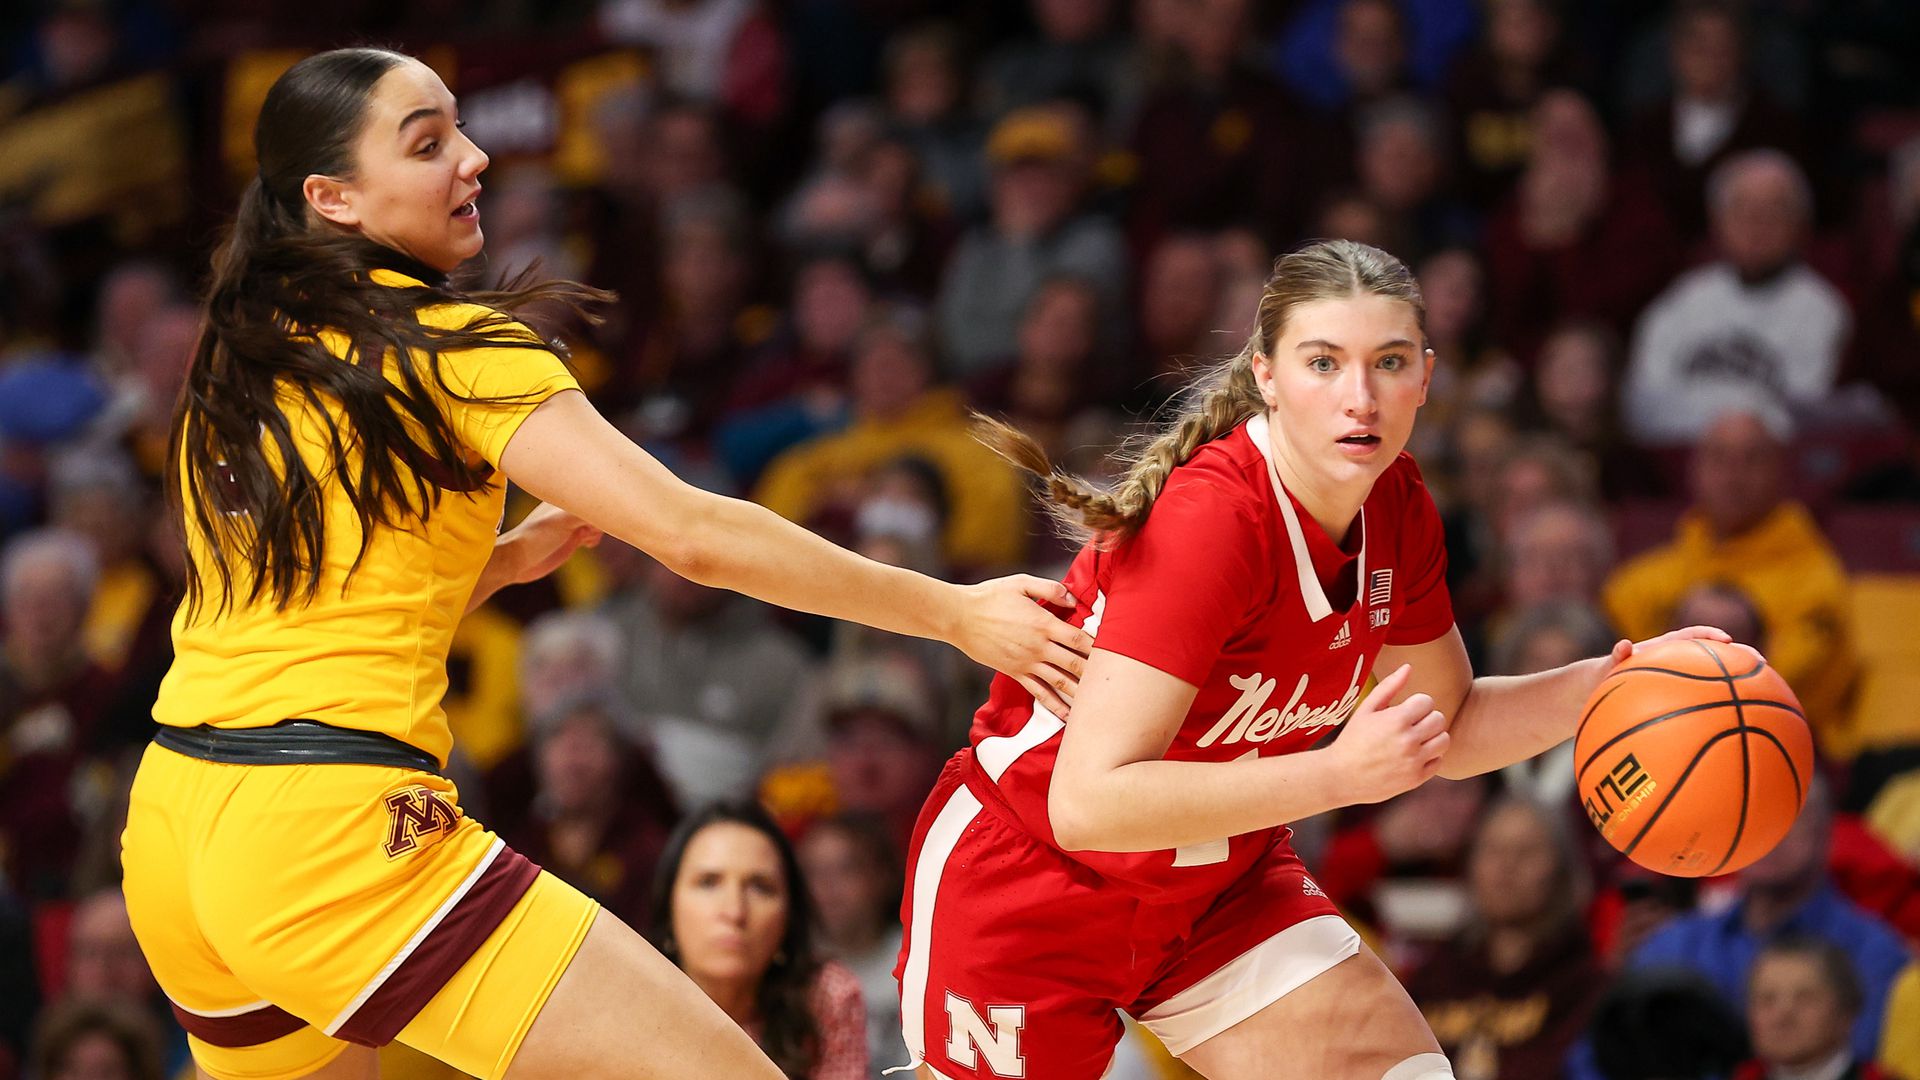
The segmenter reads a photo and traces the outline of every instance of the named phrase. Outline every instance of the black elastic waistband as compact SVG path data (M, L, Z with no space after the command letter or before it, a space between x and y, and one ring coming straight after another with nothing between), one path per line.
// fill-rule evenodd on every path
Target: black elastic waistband
M441 771L438 761L428 753L385 734L336 727L314 721L295 719L260 728L228 729L203 725L191 728L162 726L153 738L157 744L187 756L220 763L252 765L353 764L403 768L439 775Z

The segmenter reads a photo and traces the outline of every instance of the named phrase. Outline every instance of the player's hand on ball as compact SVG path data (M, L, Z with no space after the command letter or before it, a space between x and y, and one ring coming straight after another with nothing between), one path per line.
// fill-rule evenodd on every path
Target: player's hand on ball
M1764 657L1750 646L1734 642L1730 635L1717 627L1705 626L1688 626L1638 643L1623 639L1615 644L1609 656L1612 665L1616 666L1629 660L1636 652L1675 641L1690 640L1707 640L1729 645L1751 656L1755 661L1765 663Z
M1336 755L1338 771L1355 803L1378 803L1419 785L1435 774L1450 742L1447 717L1435 708L1433 699L1425 693L1415 694L1395 705L1391 700L1405 688L1411 672L1411 665L1403 665L1378 682L1326 752Z
M961 608L955 630L948 640L972 659L1016 679L1042 705L1064 719L1068 711L1093 640L1090 635L1053 614L1047 607L1072 609L1077 603L1061 583L1029 575L1015 575L961 587Z

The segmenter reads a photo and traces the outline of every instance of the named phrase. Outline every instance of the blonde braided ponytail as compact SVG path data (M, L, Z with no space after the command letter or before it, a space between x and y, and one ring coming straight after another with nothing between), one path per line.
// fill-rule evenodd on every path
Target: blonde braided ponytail
M1077 539L1121 540L1139 530L1173 470L1190 459L1196 451L1266 409L1253 374L1253 360L1280 339L1288 314L1302 303L1362 294L1385 295L1412 304L1424 335L1426 310L1417 283L1402 262L1380 249L1348 240L1317 241L1279 259L1263 290L1254 329L1242 351L1199 378L1184 391L1173 417L1159 433L1134 441L1120 452L1128 467L1109 491L1056 468L1035 440L1002 421L975 413L974 436L1010 463L1035 477L1046 511L1062 533Z

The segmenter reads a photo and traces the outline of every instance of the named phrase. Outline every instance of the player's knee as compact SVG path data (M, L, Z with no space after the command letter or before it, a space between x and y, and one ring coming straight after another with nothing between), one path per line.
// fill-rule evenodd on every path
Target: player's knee
M1387 1071L1381 1080L1454 1080L1454 1074L1448 1060L1444 1055L1436 1053L1422 1053L1406 1059Z

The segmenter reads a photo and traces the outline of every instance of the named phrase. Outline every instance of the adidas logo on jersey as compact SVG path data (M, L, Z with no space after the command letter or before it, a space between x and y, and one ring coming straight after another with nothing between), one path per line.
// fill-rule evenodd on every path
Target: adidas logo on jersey
M1303 896L1314 896L1326 899L1327 895L1320 886L1310 878L1303 878Z
M1349 625L1343 622L1329 645L1329 649L1337 649L1348 645L1351 640Z

